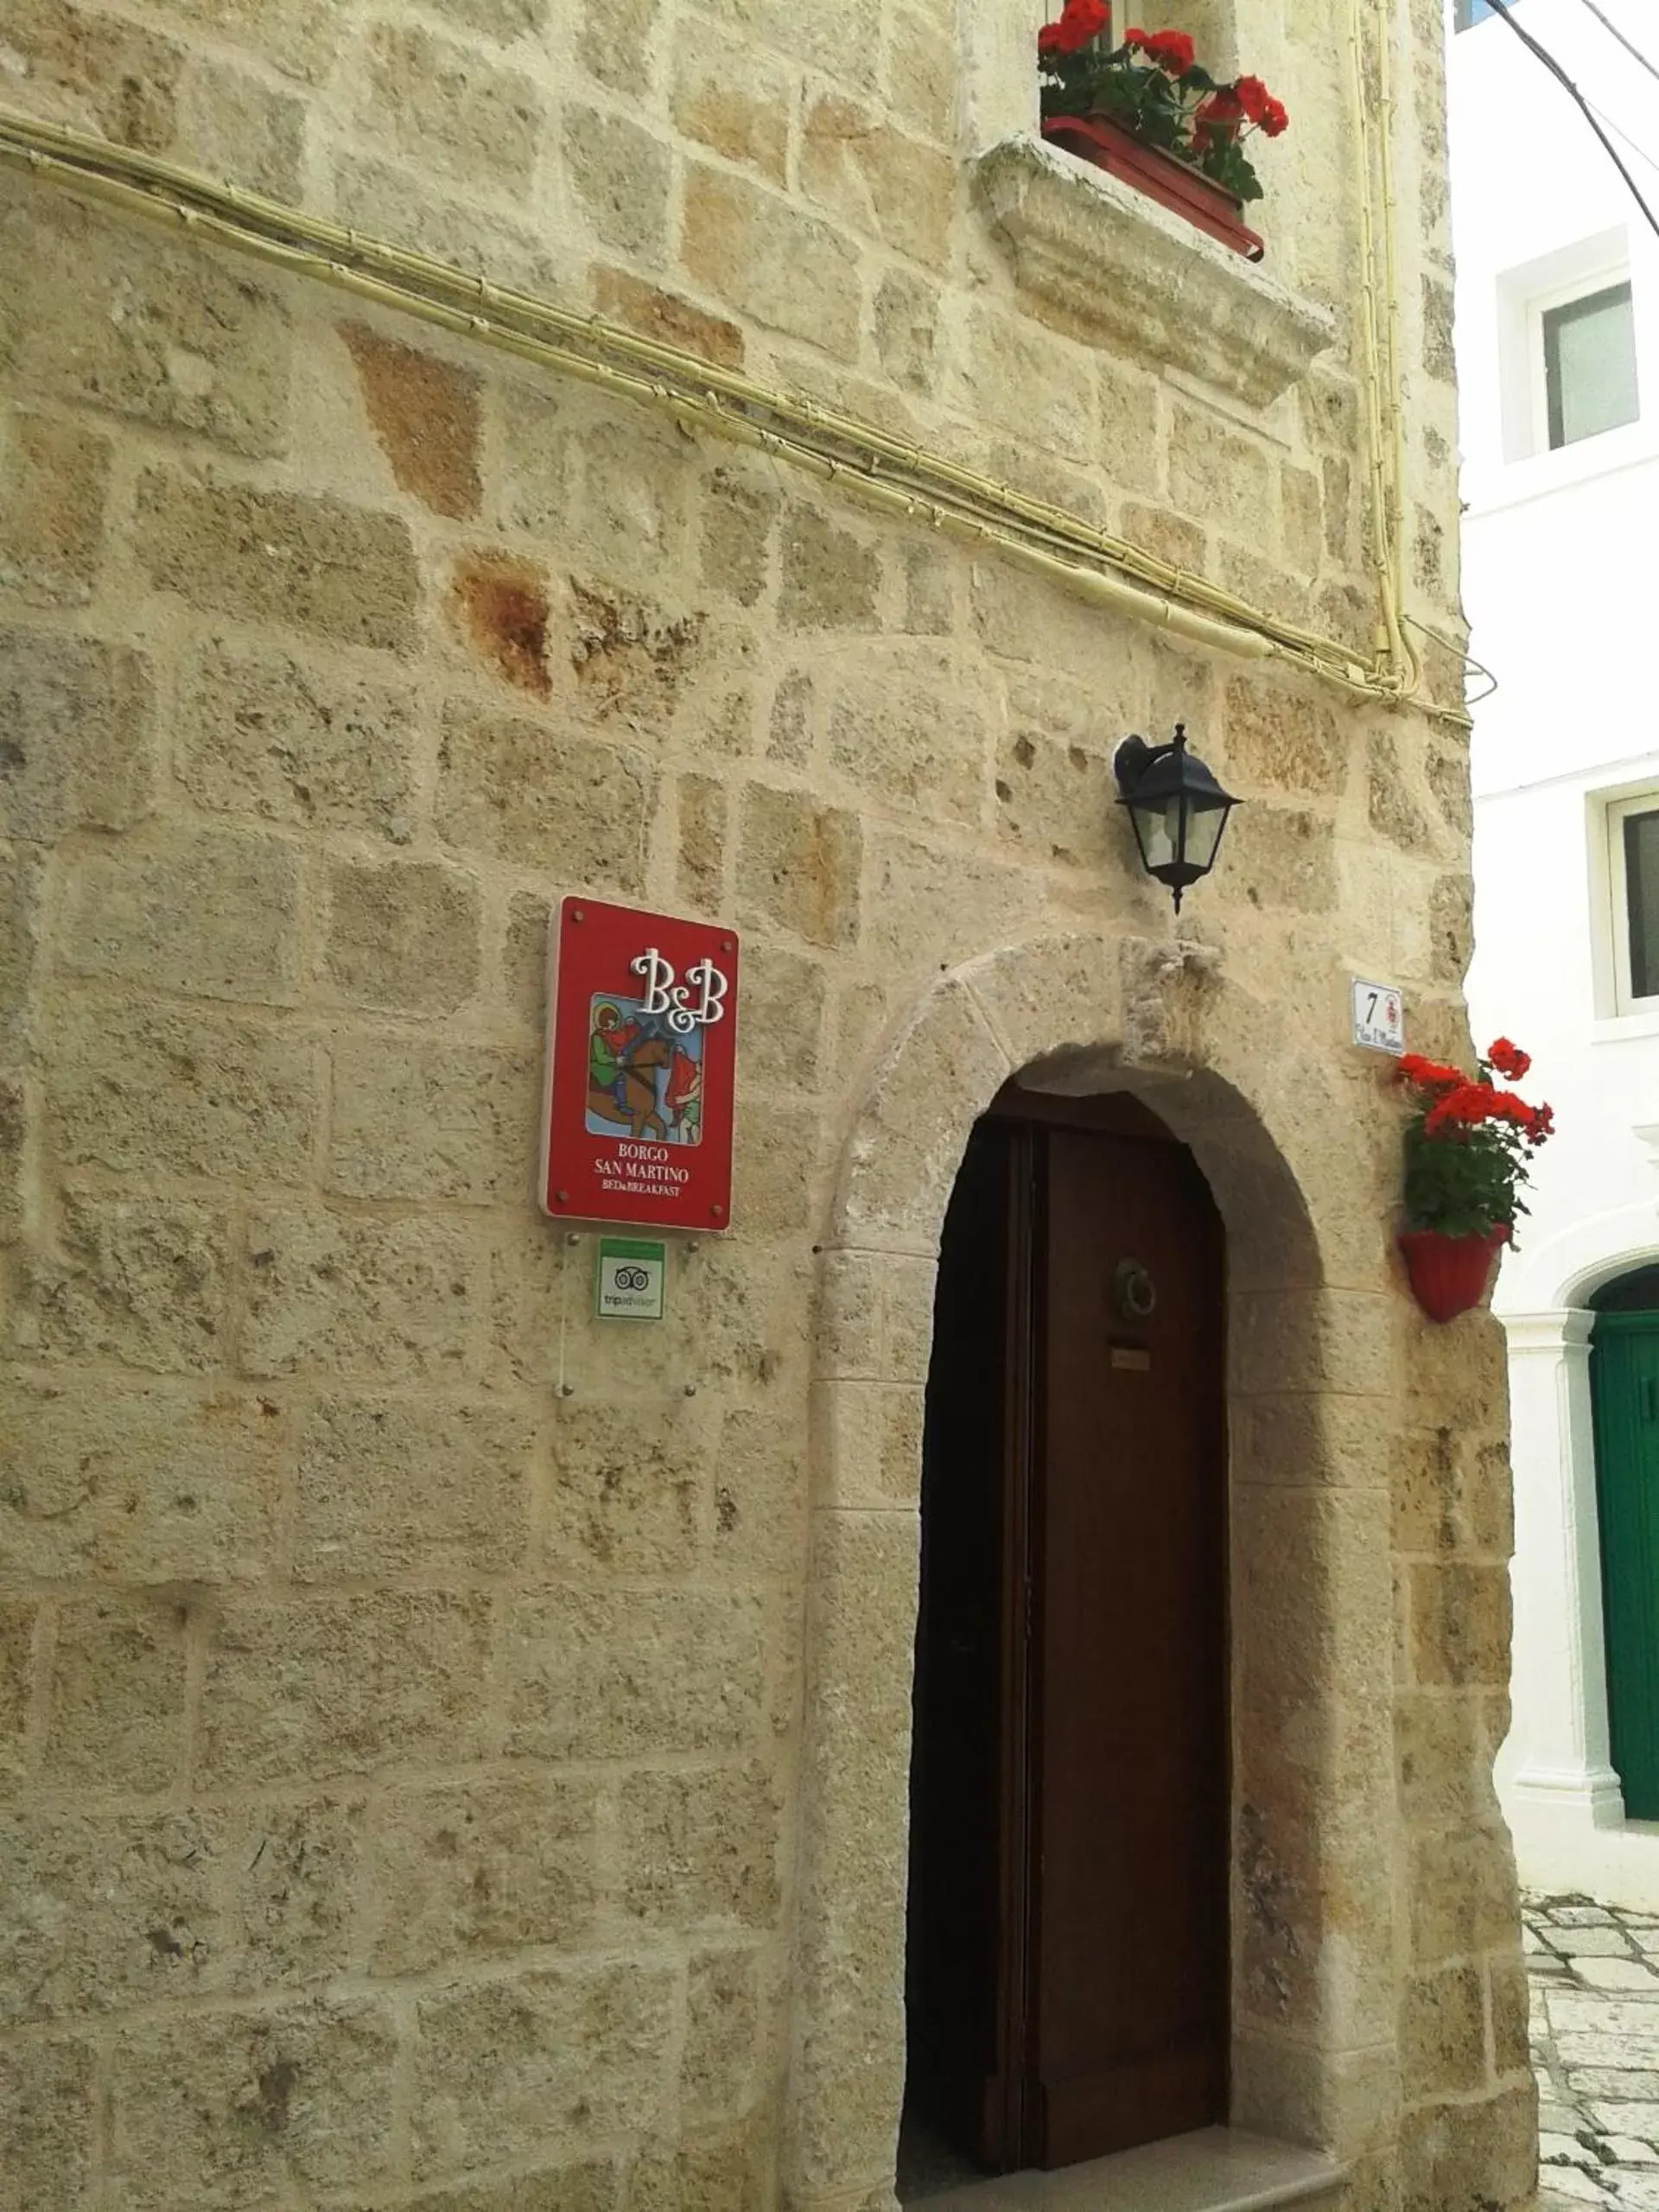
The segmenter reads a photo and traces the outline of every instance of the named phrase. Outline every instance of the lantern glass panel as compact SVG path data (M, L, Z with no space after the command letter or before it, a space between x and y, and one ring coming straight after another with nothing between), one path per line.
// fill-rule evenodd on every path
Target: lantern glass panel
M1230 810L1227 804L1194 802L1187 828L1185 861L1205 873L1212 868Z
M1138 807L1134 810L1141 840L1145 864L1150 871L1180 861L1183 804L1180 798L1173 796L1162 804Z

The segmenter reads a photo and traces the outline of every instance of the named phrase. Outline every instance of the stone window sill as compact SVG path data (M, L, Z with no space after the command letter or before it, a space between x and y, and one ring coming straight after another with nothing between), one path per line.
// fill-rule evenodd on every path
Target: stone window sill
M1265 2212L1266 2208L1335 2200L1345 2171L1319 2153L1235 2130L1215 2127L1080 2166L1050 2173L1028 2173L976 2183L908 2202L928 2212Z
M1156 370L1174 366L1255 409L1266 408L1298 381L1336 338L1335 317L1120 180L1027 134L991 147L975 164L979 201L1013 267L1018 289L1034 312L1092 342Z

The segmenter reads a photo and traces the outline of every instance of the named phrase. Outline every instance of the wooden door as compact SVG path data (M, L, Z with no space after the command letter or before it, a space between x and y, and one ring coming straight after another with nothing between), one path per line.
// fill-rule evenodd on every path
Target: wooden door
M925 1455L923 1610L918 1643L909 1993L912 2083L935 2127L992 2171L1069 2164L1224 2118L1228 2030L1226 1629L1222 1241L1218 1219L1194 1162L1149 1116L1130 1108L1115 1132L1050 1120L988 1120L971 1145L944 1240Z
M1626 1812L1633 1819L1659 1820L1659 1312L1612 1312L1600 1313L1595 1325L1592 1365L1612 1762L1623 1784Z

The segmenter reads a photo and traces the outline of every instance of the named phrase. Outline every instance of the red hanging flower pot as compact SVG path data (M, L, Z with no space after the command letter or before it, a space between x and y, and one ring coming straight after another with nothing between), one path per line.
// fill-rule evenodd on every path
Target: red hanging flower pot
M1436 1323L1446 1324L1478 1305L1485 1292L1495 1257L1511 1237L1510 1228L1501 1224L1484 1234L1453 1236L1433 1230L1403 1230L1397 1238L1414 1294L1421 1308Z

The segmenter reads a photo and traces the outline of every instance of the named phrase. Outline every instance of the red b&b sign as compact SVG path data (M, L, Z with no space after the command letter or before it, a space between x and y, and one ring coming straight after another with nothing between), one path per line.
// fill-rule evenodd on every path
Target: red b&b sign
M553 1217L709 1232L729 1228L739 949L735 931L575 897L565 899L554 926L548 1083L543 1119L543 1205Z

